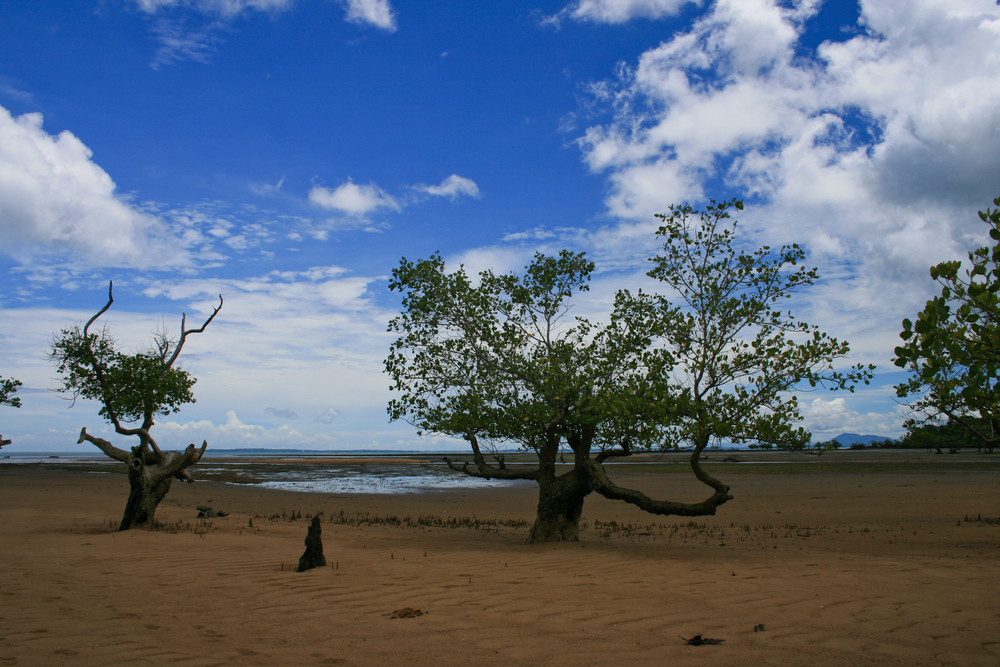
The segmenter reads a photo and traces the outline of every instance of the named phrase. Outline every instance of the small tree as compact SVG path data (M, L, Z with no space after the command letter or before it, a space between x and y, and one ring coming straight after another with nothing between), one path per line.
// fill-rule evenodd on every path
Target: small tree
M987 209L978 215L988 225L993 247L981 247L968 254L969 266L963 270L961 261L943 262L930 268L930 275L941 287L940 295L929 300L914 321L903 319L900 337L904 343L896 348L894 364L911 372L908 380L896 386L897 396L911 399L914 416L905 423L911 432L924 424L953 423L959 425L986 447L992 448L1000 444L1000 302L1000 209ZM1000 208L1000 197L992 202Z
M15 396L19 387L22 386L22 381L12 378L6 378L0 377L0 405L8 405L15 408L21 407L21 402L19 397Z
M796 248L774 259L766 249L750 256L734 252L730 232L715 229L728 205L713 205L705 219L713 225L697 232L689 225L692 209L677 208L659 233L668 239L651 275L671 283L685 303L677 307L661 296L619 292L608 325L598 326L581 317L567 320L572 295L586 290L594 265L581 255L564 251L556 258L537 255L522 276L483 272L476 286L462 268L448 274L439 255L414 263L402 259L389 288L403 293L403 312L388 327L398 335L385 364L398 396L389 403L389 418L407 420L420 430L462 437L470 443L474 465L448 465L476 477L533 480L539 484L538 512L531 534L532 541L576 540L584 498L593 492L663 515L705 516L730 499L729 487L703 470L699 456L714 438L798 444L808 439L808 434L787 424L798 416L794 397L784 398L784 392L801 380L830 381L840 388L865 375L859 368L845 376L833 371L830 363L848 347L771 309L772 302L815 278L814 272L786 273L785 263L802 255ZM675 448L683 442L692 445L691 470L713 493L697 504L657 500L612 482L603 464L608 458L643 451ZM496 445L513 442L538 455L537 467L508 468ZM556 459L563 444L574 454L570 471L557 475ZM786 336L788 329L813 336L798 344ZM739 337L756 330L752 343L740 343Z
M21 402L19 397L15 396L18 388L22 385L21 381L11 378L6 378L0 377L0 405L8 405L15 408L21 407ZM0 448L12 443L10 439L4 439L0 434Z
M121 353L106 327L98 333L91 332L91 327L113 304L113 285L109 284L108 301L85 325L62 330L52 343L51 356L62 378L61 390L77 397L96 400L102 405L98 413L114 426L116 433L138 438L139 444L126 451L101 438L92 436L83 428L77 443L90 442L111 458L127 464L130 492L119 530L154 523L156 507L167 493L174 478L194 481L186 469L199 461L207 446L207 441L198 449L192 443L183 451L162 451L150 433L155 417L178 412L181 406L195 401L191 388L196 381L188 372L175 366L187 337L204 331L222 308L222 296L219 305L199 328L186 329L186 315L182 316L180 337L174 342L163 332L156 334L151 348L132 354Z

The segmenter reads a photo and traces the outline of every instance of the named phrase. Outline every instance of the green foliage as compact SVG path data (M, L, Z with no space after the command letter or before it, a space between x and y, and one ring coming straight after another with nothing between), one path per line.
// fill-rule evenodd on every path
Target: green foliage
M896 387L897 396L911 399L916 416L905 423L911 431L923 423L947 419L963 425L975 437L985 443L1000 443L1000 410L1000 252L1000 209L987 209L978 215L988 225L993 247L981 247L969 253L967 269L958 261L946 261L930 268L930 275L941 287L940 295L928 300L915 320L903 319L900 337L903 343L895 348L894 364L911 372L909 379ZM1000 197L992 202L1000 207Z
M78 397L100 401L100 415L113 424L143 422L148 429L155 416L177 413L182 405L195 401L191 389L196 381L187 371L168 365L168 354L171 350L171 343L162 336L157 337L153 346L146 350L132 354L119 352L116 342L105 328L99 333L84 333L80 326L62 330L52 343L51 356L61 377L61 390Z
M961 422L954 419L941 424L929 423L912 426L899 443L899 448L911 448L934 449L939 452L944 449L955 452L961 449L980 448L984 446L983 441L975 436L971 430ZM990 427L983 418L972 420L980 422L977 426L981 429L986 430ZM987 448L992 449L987 443Z
M402 313L388 327L400 337L392 344L385 366L397 396L388 403L389 417L407 420L422 431L521 444L525 449L554 451L563 438L574 448L629 443L655 445L662 417L654 414L667 404L651 399L663 388L650 382L649 354L653 312L621 301L606 326L597 326L582 317L569 318L571 297L586 290L594 265L581 254L563 251L556 258L537 254L522 275L482 272L476 285L462 267L449 274L439 254L414 263L404 259L394 271L390 289L404 293Z
M759 249L749 254L734 247L735 224L729 222L728 208L743 208L739 201L710 204L702 214L687 206L672 207L657 235L665 241L649 275L666 283L680 303L659 295L619 292L607 326L568 316L573 295L586 290L594 265L582 255L564 251L557 257L536 256L523 275L482 273L476 285L461 268L449 274L440 255L416 262L401 260L389 287L404 294L402 312L388 327L398 335L385 362L395 396L388 405L390 419L406 419L422 431L516 442L535 451L564 439L575 452L582 441L603 450L618 444L627 450L672 447L685 443L702 449L712 440L768 443L803 448L810 434L793 424L800 420L796 396L788 394L798 383L852 389L855 381L869 382L871 368L856 366L844 372L834 370L833 362L848 352L848 346L781 310L785 298L818 279L815 270L796 267L805 254L798 246Z
M799 266L806 254L797 244L776 249L764 246L749 253L735 247L736 223L730 219L729 209L743 210L741 201L711 202L702 213L687 206L671 207L657 233L664 241L662 253L650 260L655 264L649 275L667 284L677 296L677 304L663 296L640 295L634 299L648 302L656 310L657 335L670 346L675 384L670 391L678 405L681 418L672 428L674 439L703 447L713 440L772 444L800 450L809 442L809 433L795 424L801 420L797 396L791 393L801 384L853 391L855 382L869 383L874 366L854 366L844 371L834 370L834 361L848 353L849 346L783 310L784 303L796 292L813 284L819 278L816 270Z
M21 403L20 398L15 395L19 387L22 386L22 382L13 378L4 378L0 377L0 405L8 405L17 408L21 407Z

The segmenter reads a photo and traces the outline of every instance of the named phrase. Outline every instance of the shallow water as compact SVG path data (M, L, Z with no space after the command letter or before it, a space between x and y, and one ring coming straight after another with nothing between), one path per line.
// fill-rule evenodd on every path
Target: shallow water
M334 461L318 463L270 462L249 462L237 461L198 467L199 477L206 479L214 478L237 484L256 484L263 487L303 492L326 493L343 493L404 494L463 488L488 488L524 484L523 481L490 480L473 477L450 469L444 464L408 464L378 463L374 464L340 463Z

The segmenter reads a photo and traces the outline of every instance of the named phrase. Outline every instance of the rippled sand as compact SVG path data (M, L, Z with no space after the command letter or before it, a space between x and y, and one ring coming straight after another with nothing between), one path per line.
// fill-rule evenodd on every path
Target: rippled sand
M854 471L844 465L782 474L734 470L726 477L736 497L714 517L686 519L652 517L626 505L591 497L585 507L586 526L580 543L531 545L525 542L536 498L533 487L450 490L414 495L306 494L211 482L176 484L158 514L171 530L114 532L128 490L124 476L32 466L0 466L0 665L235 664L461 665L478 664L598 665L881 665L1000 664L1000 524L1000 472L972 464L935 472L934 457L901 472ZM624 471L627 481L660 496L697 498L701 490L684 475ZM308 515L322 511L326 569L294 573L305 539ZM199 504L231 513L205 523L195 519ZM726 640L718 645L689 646L682 640L697 635Z

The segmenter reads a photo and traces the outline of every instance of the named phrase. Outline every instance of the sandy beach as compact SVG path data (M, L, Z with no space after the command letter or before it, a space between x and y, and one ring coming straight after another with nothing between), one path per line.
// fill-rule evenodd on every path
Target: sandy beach
M1000 665L1000 459L906 453L883 467L846 452L832 454L810 467L755 466L716 470L731 486L735 498L711 518L654 517L626 505L590 496L584 510L585 529L578 544L526 544L537 495L533 486L390 495L306 494L210 481L175 485L157 513L163 529L116 532L128 488L124 474L95 473L66 466L0 464L0 665L107 664L256 665L510 665ZM696 499L701 492L688 475L624 468L618 478L661 497ZM295 573L310 515L321 513L326 568ZM229 515L199 521L196 507L206 505ZM699 634L723 643L691 647L682 640Z

